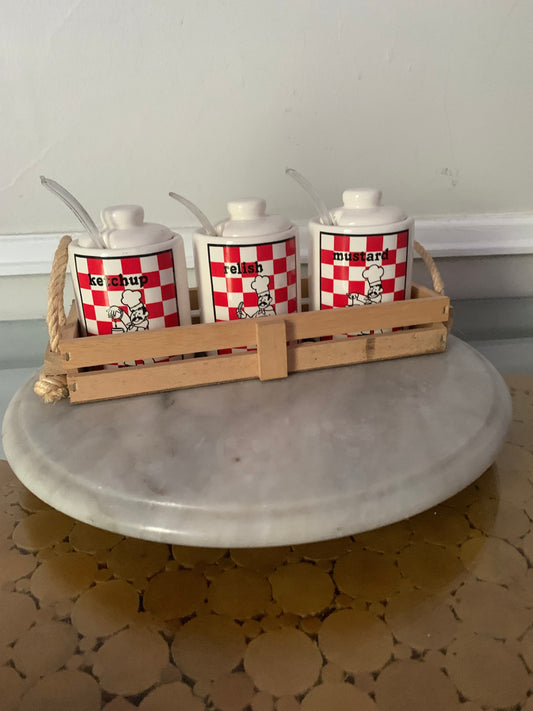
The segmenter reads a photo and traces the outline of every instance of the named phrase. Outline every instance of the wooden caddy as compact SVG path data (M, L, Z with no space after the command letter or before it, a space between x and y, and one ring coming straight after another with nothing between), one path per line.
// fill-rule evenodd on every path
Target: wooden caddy
M60 336L59 353L52 352L48 346L44 361L44 375L66 375L70 401L76 403L104 400L183 388L257 378L264 380L283 378L292 373L337 366L441 352L445 350L451 311L449 298L421 285L413 284L410 300L341 309L310 311L261 319L251 319L176 327L159 330L80 338L77 308L74 302ZM104 364L184 354L194 357L121 368L90 370ZM335 340L309 341L329 335L395 328L402 330ZM209 356L204 353L246 345L258 347L255 351ZM198 308L197 293L194 288L190 292L192 313ZM302 279L302 295L307 294L307 279Z

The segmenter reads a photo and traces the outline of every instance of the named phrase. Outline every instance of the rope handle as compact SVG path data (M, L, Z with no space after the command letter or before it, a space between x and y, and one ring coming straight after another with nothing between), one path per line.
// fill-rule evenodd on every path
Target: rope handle
M71 236L64 236L59 243L54 256L49 283L48 292L47 315L46 319L49 333L50 350L55 353L59 352L59 343L62 329L66 322L66 316L64 308L64 298L63 294L65 285L66 269L68 262L68 247L71 241ZM43 370L34 387L34 391L43 398L44 402L53 402L68 397L68 389L65 375L45 375ZM432 257L419 242L414 241L414 248L423 260L432 278L433 290L439 294L444 296L444 284L438 269Z
M68 259L68 247L71 241L71 236L64 236L59 243L54 256L49 282L48 291L47 314L46 318L49 335L50 350L55 353L59 352L59 343L62 329L66 322L66 316L64 308L64 289ZM68 391L66 375L46 375L42 370L34 386L34 392L42 398L45 403L51 403L68 397Z
M421 257L432 279L433 289L435 292L442 296L444 295L444 284L439 271L433 259L429 253L419 242L415 240L414 245L415 250Z
M68 262L68 247L71 241L71 236L64 236L61 240L57 248L55 253L50 276L48 291L47 316L46 319L49 333L50 347L53 352L58 352L61 330L66 322L66 316L64 308L64 289L66 274L66 269Z

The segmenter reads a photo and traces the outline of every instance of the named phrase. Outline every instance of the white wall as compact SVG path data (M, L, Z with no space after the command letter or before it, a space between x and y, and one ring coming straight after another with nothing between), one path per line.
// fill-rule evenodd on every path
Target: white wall
M530 150L533 97L530 74L533 57L533 3L526 0L157 0L0 0L1 81L0 86L0 234L70 231L78 227L69 211L38 184L40 173L53 177L75 193L95 218L107 203L141 202L149 219L172 225L192 224L192 219L166 193L173 189L198 202L214 221L224 217L226 200L245 194L264 195L272 209L300 219L310 216L312 208L298 187L282 174L287 165L299 168L318 186L331 206L338 204L343 187L360 184L381 185L388 202L398 204L415 215L528 211L533 210L533 163Z

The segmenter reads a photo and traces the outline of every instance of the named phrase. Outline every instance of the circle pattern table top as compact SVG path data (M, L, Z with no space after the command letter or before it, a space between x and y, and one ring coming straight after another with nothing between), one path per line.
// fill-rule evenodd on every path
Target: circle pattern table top
M356 533L393 522L425 509L464 488L490 465L504 438L510 419L510 395L500 375L481 355L452 336L446 353L293 375L284 380L268 382L249 381L76 406L64 401L46 406L33 394L31 380L13 398L3 422L3 441L8 460L20 480L44 501L77 519L108 530L145 539L191 545L218 546L263 546L307 542Z
M482 476L453 497L409 519L365 533L317 543L263 548L199 548L145 541L91 527L54 510L30 493L16 478L6 462L0 462L0 683L3 711L167 711L173 707L185 711L323 711L332 707L337 711L427 711L429 698L435 711L488 711L518 709L531 711L533 659L531 616L533 595L533 378L509 377L513 401L513 423L496 461Z

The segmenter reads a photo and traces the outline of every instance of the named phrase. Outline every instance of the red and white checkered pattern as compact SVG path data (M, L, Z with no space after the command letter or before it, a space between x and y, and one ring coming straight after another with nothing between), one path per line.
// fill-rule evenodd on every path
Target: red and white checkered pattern
M384 268L381 283L383 288L381 302L403 300L405 296L406 278L408 258L409 231L405 230L397 233L360 235L341 235L324 232L320 234L320 309L342 308L350 305L347 295L356 293L364 295L368 294L369 282L363 276L363 271L374 264ZM334 259L335 253L350 254L352 257L351 261ZM384 259L376 254L387 250L389 255ZM367 259L370 252L373 260ZM353 259L357 254L358 260ZM345 334L350 336L355 334Z
M256 276L268 277L268 287L272 300L270 305L278 315L297 312L297 270L296 237L268 243L233 246L208 245L214 314L216 321L238 320L238 308L241 303L248 317L256 317L258 310L257 292L251 286ZM219 350L219 353L235 352L239 349Z
M128 315L129 309L121 300L123 292L128 289L141 292L141 300L147 309L149 329L152 330L179 325L179 320L172 249L157 253L133 257L113 257L95 258L75 255L76 274L83 306L82 316L87 333L91 335L111 334L114 321L108 316L108 307L113 306L119 307Z
M101 335L125 332L114 321L108 314L109 306L116 306L129 315L129 308L121 299L125 290L137 291L141 293L140 301L144 304L147 310L148 328L152 330L179 325L179 317L176 292L173 253L172 248L161 252L132 257L111 257L97 258L75 255L76 278L78 283L82 305L82 316L87 335ZM105 367L123 367L129 365L137 365L152 361L137 360L133 362L109 364ZM157 362L167 361L171 358L155 358Z

